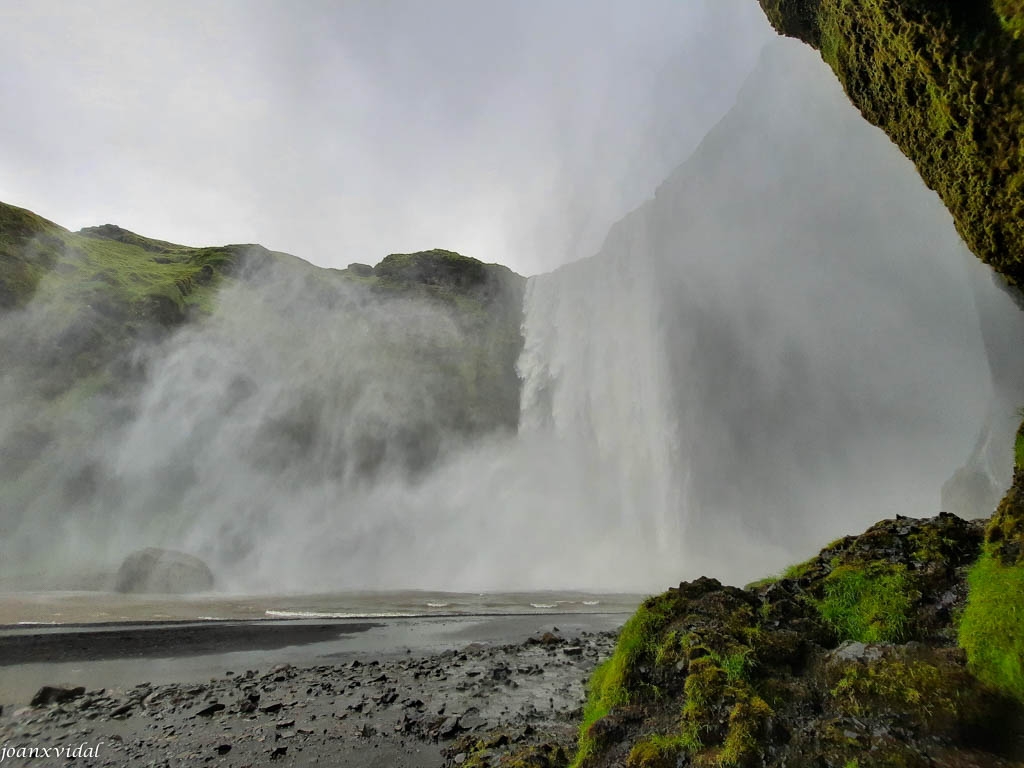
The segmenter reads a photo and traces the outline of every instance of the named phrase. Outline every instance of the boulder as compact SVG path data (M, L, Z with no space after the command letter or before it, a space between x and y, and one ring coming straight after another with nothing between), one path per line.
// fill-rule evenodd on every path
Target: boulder
M72 688L68 687L48 686L41 687L31 701L30 706L35 707L45 706L55 704L62 704L80 697L85 694L85 688L80 686Z
M180 594L205 591L214 587L214 577L208 566L197 557L178 551L156 548L147 548L132 553L126 557L116 576L115 591L123 593L153 593Z

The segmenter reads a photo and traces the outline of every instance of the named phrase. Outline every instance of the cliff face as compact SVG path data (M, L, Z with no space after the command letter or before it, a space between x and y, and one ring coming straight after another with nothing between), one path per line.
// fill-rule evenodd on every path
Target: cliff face
M907 0L759 0L769 20L780 33L800 39L817 49L867 120L883 129L915 164L925 182L939 194L954 217L960 234L975 254L1017 284L1024 278L1024 101L1024 8L1018 0L991 0L974 3Z
M71 528L68 540L87 541L86 526L99 541L83 545L83 551L114 561L136 541L151 542L186 531L202 510L229 508L270 517L259 505L278 492L284 500L325 482L358 487L385 473L412 481L453 447L517 425L519 408L518 360L524 279L505 268L442 250L390 255L375 267L355 264L344 270L318 268L290 255L251 245L193 248L147 238L112 225L71 232L28 211L0 203L0 400L0 583L22 584L26 569L59 572L59 563L41 568L42 530ZM257 534L219 530L206 538L239 556Z

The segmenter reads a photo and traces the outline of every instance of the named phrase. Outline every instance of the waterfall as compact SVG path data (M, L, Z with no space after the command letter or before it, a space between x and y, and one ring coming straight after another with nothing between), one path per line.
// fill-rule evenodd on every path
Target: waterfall
M599 262L592 258L529 281L525 302L524 349L518 366L522 382L520 434L550 432L558 436L560 449L593 466L590 475L606 483L608 519L595 520L611 532L628 530L653 556L679 558L685 514L686 462L680 443L681 435L673 402L666 331L655 285L657 277L642 237L606 246Z
M525 305L521 434L544 433L577 458L586 456L610 503L601 522L633 559L670 560L680 577L715 572L739 580L776 568L838 535L898 514L924 516L940 511L939 488L967 454L992 392L968 275L981 268L962 245L947 212L894 147L858 115L811 53L782 43L769 48L734 108L649 201L617 224L596 256L530 280ZM1016 312L1006 297L990 310L1007 318ZM568 512L593 521L594 510Z
M133 547L168 546L194 552L210 562L223 588L242 592L407 587L465 590L524 588L656 589L706 573L734 583L764 575L884 516L936 514L941 486L969 453L992 390L967 274L978 266L959 240L947 212L885 136L864 122L811 51L782 40L769 48L734 108L648 201L612 227L598 254L529 279L523 304L518 430L514 397L483 375L500 367L478 328L488 312L459 312L459 301L387 301L355 282L289 269L224 289L212 316L134 354L145 377L117 403L96 399L74 413L85 426L45 445L16 493L23 509L3 517L6 552L52 571L87 561L111 568ZM28 312L5 327L19 338L36 324ZM1010 299L1002 295L986 311L1017 315ZM4 377L12 403L31 383ZM500 419L480 414L499 405Z

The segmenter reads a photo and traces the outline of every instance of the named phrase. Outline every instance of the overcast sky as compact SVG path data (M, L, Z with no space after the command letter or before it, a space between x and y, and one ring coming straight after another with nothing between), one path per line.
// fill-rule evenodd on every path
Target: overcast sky
M245 0L215 2L6 0L0 5L0 200L26 207L71 229L109 222L157 238L198 245L255 241L329 267L377 261L389 252L445 247L532 274L596 251L610 224L643 200L730 106L771 32L754 0L534 1L448 0L285 3Z

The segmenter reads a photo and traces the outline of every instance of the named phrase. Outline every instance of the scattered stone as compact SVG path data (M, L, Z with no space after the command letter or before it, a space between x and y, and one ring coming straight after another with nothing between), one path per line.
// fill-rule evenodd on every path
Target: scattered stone
M480 716L478 709L472 708L464 713L459 719L459 726L466 730L473 730L481 728L486 725L485 721Z
M437 734L444 738L453 738L460 730L459 718L455 716L448 716L437 729Z
M565 642L562 638L550 632L546 632L539 637L532 637L526 642L531 645L537 645L552 646L561 644Z
M883 654L882 649L876 646L854 641L846 641L830 653L831 658L843 661L875 661L881 658Z
M70 687L43 686L34 696L31 701L29 706L36 707L47 706L55 704L62 704L80 697L85 694L85 687L80 687L68 688Z

